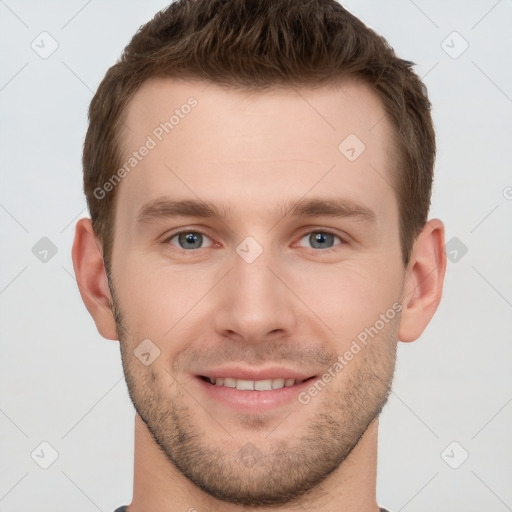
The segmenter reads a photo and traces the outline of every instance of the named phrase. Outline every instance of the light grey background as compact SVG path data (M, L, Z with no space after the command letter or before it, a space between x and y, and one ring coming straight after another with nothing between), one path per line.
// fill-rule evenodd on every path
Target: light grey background
M134 410L127 395L117 342L101 339L78 294L70 254L76 219L87 215L82 189L81 158L87 107L99 82L138 27L166 5L167 1L32 1L0 0L0 79L1 151L0 217L2 230L0 291L1 327L0 384L0 512L29 511L110 511L132 500ZM512 66L512 1L349 0L343 5L388 39L400 56L415 62L429 89L439 146L431 217L440 217L446 224L450 255L443 301L432 323L417 342L400 345L394 389L380 421L378 502L394 512L503 512L512 509L512 271L512 183L511 162ZM31 249L45 236L58 248L42 262ZM31 48L33 40L39 52L51 50L52 37L59 47L45 60ZM59 456L47 470L39 467L52 461L52 448Z

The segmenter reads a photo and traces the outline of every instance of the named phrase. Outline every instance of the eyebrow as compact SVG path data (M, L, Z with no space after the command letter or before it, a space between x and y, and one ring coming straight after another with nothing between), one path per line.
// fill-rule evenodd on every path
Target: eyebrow
M321 216L337 218L352 217L369 222L376 222L376 213L363 204L347 199L327 199L315 198L307 199L303 198L298 200L289 200L277 210L281 217L310 217ZM137 224L144 224L160 219L166 219L183 216L203 218L226 218L231 206L224 204L217 205L198 200L177 200L166 198L157 198L145 204L141 207L137 216Z

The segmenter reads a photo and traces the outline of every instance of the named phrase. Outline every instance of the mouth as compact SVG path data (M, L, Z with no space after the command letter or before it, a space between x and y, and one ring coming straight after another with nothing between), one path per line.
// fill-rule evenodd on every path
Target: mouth
M312 368L296 368L269 364L264 367L250 367L246 365L227 365L222 367L203 369L194 375L191 381L192 387L205 398L206 402L215 407L246 414L259 413L276 413L283 407L289 408L293 403L297 403L302 393L308 388L319 373Z
M310 385L315 376L296 379L289 376L254 380L242 379L231 377L215 377L199 375L194 378L196 390L204 396L208 402L216 407L227 408L231 411L246 414L264 414L276 413L283 407L290 407L293 403L297 404L300 396Z
M299 379L279 377L270 379L256 380L239 379L230 377L217 377L199 376L200 379L214 386L230 388L234 388L241 391L265 391L278 390L284 388L294 387L315 378L315 376L312 376L305 379Z

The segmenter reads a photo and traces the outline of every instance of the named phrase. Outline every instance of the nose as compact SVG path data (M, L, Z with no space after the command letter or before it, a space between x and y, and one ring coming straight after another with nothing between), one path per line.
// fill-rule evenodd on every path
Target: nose
M255 261L249 262L235 253L232 260L233 266L230 272L220 284L219 291L219 299L216 305L214 325L217 333L224 338L250 343L256 343L267 340L271 337L287 338L293 333L297 325L300 303L289 288L293 286L293 280L290 271L286 271L277 258L272 256L269 252L264 251Z

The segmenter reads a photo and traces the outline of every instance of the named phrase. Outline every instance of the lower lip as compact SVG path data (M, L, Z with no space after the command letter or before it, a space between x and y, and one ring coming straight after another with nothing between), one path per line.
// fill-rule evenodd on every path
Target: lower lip
M295 385L272 390L263 391L249 390L241 390L224 386L217 386L205 381L199 377L194 377L203 391L208 396L216 401L229 406L241 412L252 412L257 413L266 412L294 401L298 401L298 395L308 387L314 379L314 377Z

